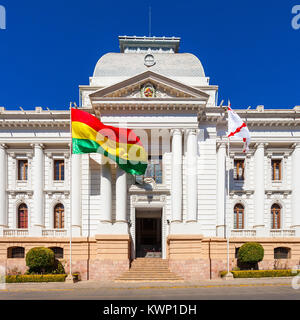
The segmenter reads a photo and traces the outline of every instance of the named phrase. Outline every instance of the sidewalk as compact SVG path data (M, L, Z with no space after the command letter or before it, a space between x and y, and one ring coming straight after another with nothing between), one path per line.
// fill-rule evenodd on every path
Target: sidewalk
M116 282L112 281L108 282L92 281L93 280L86 281L82 281L75 283L24 283L6 284L4 289L5 291L16 290L37 290L66 289L95 289L99 288L104 289L104 288L117 290L132 289L150 289L154 288L158 289L185 288L217 287L254 286L276 286L285 285L290 286L292 281L292 277L282 277L280 278L276 278L238 279L226 280L220 279L196 281L168 282ZM0 292L4 290L1 288Z

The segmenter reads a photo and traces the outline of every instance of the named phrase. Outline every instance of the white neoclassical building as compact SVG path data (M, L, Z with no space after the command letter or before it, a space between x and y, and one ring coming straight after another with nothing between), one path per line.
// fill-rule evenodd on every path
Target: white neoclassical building
M73 253L73 270L81 273L83 278L94 279L115 278L130 268L131 262L138 258L161 258L166 260L170 269L186 279L217 278L219 270L226 270L226 237L230 238L230 266L235 266L237 249L246 241L258 241L265 247L265 259L259 264L265 268L273 268L275 263L292 266L300 260L300 108L273 110L258 106L249 110L235 110L247 122L252 138L249 153L243 154L241 141L232 139L228 156L226 132L227 128L226 114L216 103L218 86L211 85L198 58L191 53L179 53L180 38L171 37L125 37L119 37L120 52L104 54L97 63L89 84L80 86L80 108L100 118L105 124L131 128L141 139L149 155L149 163L145 176L133 176L125 173L99 154L70 155L70 111L37 107L32 111L11 111L0 107L0 259L8 268L25 268L24 256L29 249L36 246L52 247L58 258L64 259L67 269L69 256L70 216L72 219Z

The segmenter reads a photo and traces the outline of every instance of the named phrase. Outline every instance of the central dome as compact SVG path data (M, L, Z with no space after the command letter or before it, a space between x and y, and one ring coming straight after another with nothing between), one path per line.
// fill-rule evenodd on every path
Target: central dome
M93 77L97 78L102 77L131 77L149 70L167 77L205 77L204 69L199 59L191 53L178 53L180 44L180 38L172 37L148 37L126 36L119 36L120 53L108 53L101 57L95 68Z
M108 53L101 57L95 68L93 77L128 77L128 78L148 70L161 74L167 77L205 77L204 69L199 59L195 55L188 53L152 53L155 64L151 66L145 66L145 57L148 53Z

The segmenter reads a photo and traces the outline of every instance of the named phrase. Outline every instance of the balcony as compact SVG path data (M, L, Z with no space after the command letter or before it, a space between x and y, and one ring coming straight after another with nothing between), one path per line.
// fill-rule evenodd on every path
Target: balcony
M235 230L231 230L231 237L234 238L251 237L255 237L256 235L256 230L250 229L233 229Z
M27 237L29 236L29 232L28 229L4 229L3 232L3 236L6 237Z
M46 229L42 230L42 236L45 237L66 237L67 235L67 230L63 229Z
M295 230L289 229L274 229L270 230L270 236L273 237L291 237L295 236Z

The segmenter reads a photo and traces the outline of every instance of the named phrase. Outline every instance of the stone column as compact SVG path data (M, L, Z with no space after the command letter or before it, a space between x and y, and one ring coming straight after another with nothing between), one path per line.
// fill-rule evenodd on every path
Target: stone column
M254 157L255 165L255 189L254 193L255 207L255 223L254 227L256 230L256 236L259 237L265 236L264 213L265 188L265 181L264 177L265 173L264 166L264 143L259 143L256 145L255 158Z
M118 230L119 233L124 234L122 233L128 234L127 212L127 176L126 172L118 167L117 166L116 179L116 223Z
M226 144L227 143L224 142L220 143L219 148L217 152L217 227L216 232L218 237L224 237L225 235L225 197L226 171L225 173L226 167L225 163L226 159Z
M103 165L102 163L101 180L101 186L102 206L102 217L101 222L107 222L111 223L112 221L112 184L111 180L112 178L111 171L111 167L109 163L104 163Z
M197 150L197 130L188 130L187 133L187 178L187 222L197 222L197 197L198 193L197 178L197 157L198 159Z
M292 226L296 231L296 237L300 237L300 143L299 145L298 143L293 145L294 149L292 156Z
M3 228L7 227L7 197L6 193L7 181L7 164L6 147L3 143L0 146L0 235L4 234L3 233Z
M33 223L32 234L35 236L42 236L42 230L44 227L44 159L43 144L34 144L33 177L32 186L33 184L33 215L34 219Z
M182 222L182 133L180 129L176 129L171 131L172 136L173 134L172 143L172 179L171 192L172 222Z
M72 236L81 236L81 155L79 154L72 154L71 159L72 163L71 182L71 204L72 224Z

